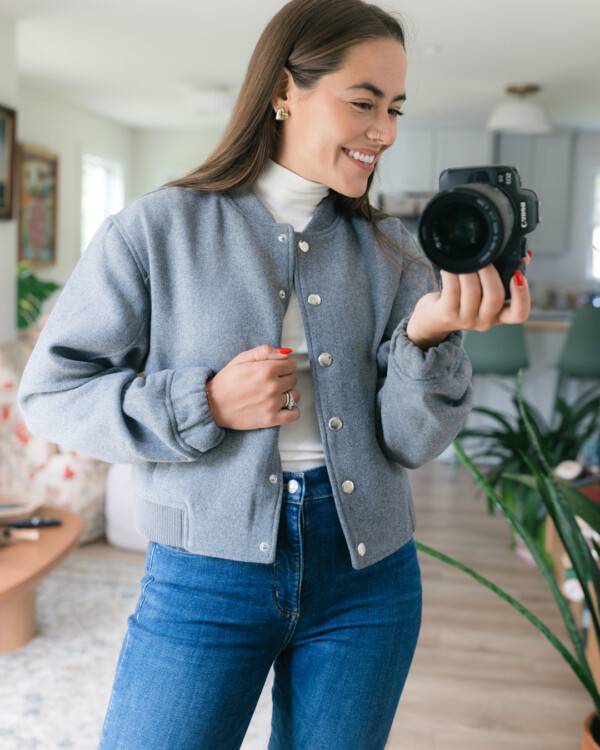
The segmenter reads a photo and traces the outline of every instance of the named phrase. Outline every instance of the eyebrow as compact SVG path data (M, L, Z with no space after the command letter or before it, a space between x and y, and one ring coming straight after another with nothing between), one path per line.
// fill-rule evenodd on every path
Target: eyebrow
M348 87L349 90L361 89L365 89L373 93L376 97L380 99L384 98L384 93L378 88L372 84L367 82L364 82L359 84ZM406 101L406 94L401 94L397 96L391 101Z

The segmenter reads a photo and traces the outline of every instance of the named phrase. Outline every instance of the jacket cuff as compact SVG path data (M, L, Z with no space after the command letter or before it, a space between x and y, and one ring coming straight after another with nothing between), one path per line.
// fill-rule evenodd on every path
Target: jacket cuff
M181 439L191 448L200 452L205 452L219 445L225 437L225 429L217 426L212 417L207 399L206 386L207 380L215 374L210 368L195 367L175 371L172 378L170 388L170 398L175 421L176 429Z
M470 378L470 364L462 345L462 331L453 331L443 342L424 351L407 338L406 331L409 317L402 320L392 335L390 357L390 361L399 373L414 380L432 380L443 379L456 372L457 368L462 369L466 367L469 371L468 377Z

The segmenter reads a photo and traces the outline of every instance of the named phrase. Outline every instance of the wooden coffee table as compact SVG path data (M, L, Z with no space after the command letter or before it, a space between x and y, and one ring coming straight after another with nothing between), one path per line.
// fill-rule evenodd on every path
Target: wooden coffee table
M58 517L63 522L61 526L43 528L39 529L40 537L38 541L22 541L0 547L0 653L12 650L25 645L36 633L35 599L37 585L46 576L62 561L77 544L82 528L82 519L76 514L60 508L43 507L34 514L44 517Z

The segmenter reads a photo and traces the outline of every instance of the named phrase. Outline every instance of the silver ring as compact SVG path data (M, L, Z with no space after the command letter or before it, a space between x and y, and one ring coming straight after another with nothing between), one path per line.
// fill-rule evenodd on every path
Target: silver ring
M296 406L296 403L292 394L288 391L289 392L285 392L286 399L286 403L284 407L282 407L289 410L293 410Z

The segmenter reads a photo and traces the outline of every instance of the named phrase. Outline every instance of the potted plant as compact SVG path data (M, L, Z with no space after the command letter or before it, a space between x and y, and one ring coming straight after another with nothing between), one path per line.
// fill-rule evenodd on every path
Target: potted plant
M526 472L509 478L536 492L555 525L558 535L573 565L573 572L580 584L587 607L590 613L591 627L600 643L600 621L591 591L595 594L596 601L600 601L600 570L577 519L583 519L595 533L600 533L600 507L576 489L557 482L546 454L543 450L536 429L520 396L520 378L516 404L529 440L531 458L523 450L519 450ZM560 653L570 666L589 694L595 709L588 717L584 725L582 750L600 750L600 693L592 675L586 656L582 639L569 605L560 589L553 573L551 562L539 542L525 526L516 513L467 456L457 440L455 447L461 459L469 469L490 500L502 513L515 533L521 537L552 594L565 623L574 653L536 616L507 593L470 568L455 560L418 542L417 549L456 567L467 573L508 602L532 622ZM600 553L600 546L591 541L595 553Z
M486 481L502 498L504 505L510 509L543 549L544 545L546 507L537 490L514 479L511 475L520 475L528 471L528 461L542 469L531 439L532 433L546 461L554 468L562 461L576 459L581 447L597 429L600 415L600 387L594 386L582 394L571 404L561 397L556 400L554 425L549 424L535 407L523 399L520 390L512 398L515 409L515 417L485 407L474 407L473 412L485 415L492 423L480 428L465 428L458 434L458 439L476 439L475 447L469 450L469 457L474 462L491 458L496 462L482 473ZM495 503L488 495L488 510L494 513ZM515 547L518 541L511 527L511 547Z

